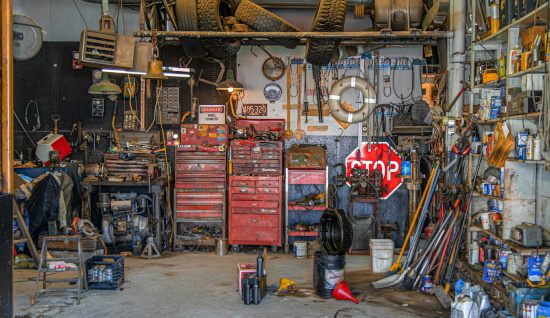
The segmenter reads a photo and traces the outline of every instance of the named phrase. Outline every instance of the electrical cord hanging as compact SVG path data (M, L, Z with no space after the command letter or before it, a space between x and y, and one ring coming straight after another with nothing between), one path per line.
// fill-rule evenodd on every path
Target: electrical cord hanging
M414 70L412 62L407 58L401 57L403 58L396 58L395 65L395 67L393 71L392 82L392 89L394 94L401 99L402 102L406 101L406 100L412 96L415 87L414 84ZM403 94L398 94L396 90L395 78L397 78L396 73L398 69L398 65L402 65L402 70L405 71L405 66L410 66L411 88L409 93L407 96L403 96ZM406 62L402 61L405 60ZM402 64L397 64L400 63ZM414 102L414 97L413 100Z

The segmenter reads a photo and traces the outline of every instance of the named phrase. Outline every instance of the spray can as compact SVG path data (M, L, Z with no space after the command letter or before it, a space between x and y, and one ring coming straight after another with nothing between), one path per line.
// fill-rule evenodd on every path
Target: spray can
M494 34L498 32L499 30L499 7L497 3L493 2L490 6L491 18L491 33Z
M533 159L536 160L541 160L542 158L542 142L539 134L537 133L535 133L534 144L534 155Z
M469 248L470 252L470 256L469 259L470 265L474 265L478 263L479 263L480 248L477 242L475 241L473 241Z
M532 135L530 135L527 137L526 146L526 157L525 159L529 160L533 160L534 158L534 139Z

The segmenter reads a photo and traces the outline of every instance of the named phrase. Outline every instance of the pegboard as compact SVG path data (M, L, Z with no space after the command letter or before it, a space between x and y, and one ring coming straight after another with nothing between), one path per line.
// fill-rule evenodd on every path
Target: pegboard
M81 120L83 131L92 131L109 133L112 129L111 123L115 105L107 96L95 96L87 92L92 82L92 68L86 66L81 70L72 70L72 51L78 51L79 42L44 42L41 51L29 61L14 61L14 110L35 143L54 129L53 115L61 115L58 123L59 133L64 134L69 142L75 141L76 135L68 136L77 117ZM201 104L226 104L229 96L225 93L219 94L214 86L201 82L194 89L194 96L199 98ZM176 78L163 81L163 87L180 87L180 115L191 109L190 88L187 83L187 78ZM220 69L218 64L199 59L192 59L188 66L196 69L198 75L202 69L202 77L213 82L218 76ZM182 46L167 45L161 48L162 59L165 66L180 66L180 60L183 55ZM146 99L145 127L148 128L154 119L155 95L156 81L151 81L151 98ZM33 146L16 120L14 129L15 137L15 149L25 149ZM92 117L92 101L94 97L105 98L105 112L103 117ZM41 127L36 131L31 131L36 122L34 105L28 109L28 125L25 121L25 107L30 100L36 101L39 108ZM118 94L117 114L114 122L117 128L123 126L123 96ZM96 147L97 152L105 152L108 146L108 142L104 137L102 143ZM108 75L121 85L124 77L121 73ZM236 59L228 59L224 62L228 70L231 64L235 70ZM165 130L177 129L179 125L164 125ZM137 104L139 109L140 95L138 90L133 106ZM70 158L78 159L79 152L75 150ZM151 130L160 130L160 126L154 123ZM188 117L185 123L197 123Z

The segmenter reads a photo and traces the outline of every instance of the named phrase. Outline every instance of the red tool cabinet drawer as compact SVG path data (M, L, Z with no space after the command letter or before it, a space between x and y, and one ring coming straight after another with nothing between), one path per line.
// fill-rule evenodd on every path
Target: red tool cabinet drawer
M326 174L325 170L294 170L288 169L288 184L326 184Z
M235 194L246 194L244 193L250 194L254 194L256 193L256 189L252 187L247 187L243 186L241 187L231 187L230 189L230 193Z
M252 179L244 179L238 178L240 179L232 178L230 180L230 186L237 187L254 187L255 185L255 181Z
M180 189L225 189L225 178L211 178L207 179L199 178L181 178L176 181L175 188Z
M278 213L280 208L269 208L257 207L253 208L245 207L232 207L230 208L231 214L256 213Z
M237 194L233 193L232 196L232 200L241 201L251 200L270 201L278 201L279 197L278 195L269 195L249 194Z
M252 244L261 245L265 244L280 245L280 228L238 227L230 227L230 244Z
M273 228L277 228L279 225L279 221L277 215L247 214L237 214L231 216L232 227L252 227Z
M279 207L279 202L275 201L269 201L265 202L261 201L231 201L231 206L234 207L240 207L261 208L275 208Z
M280 181L276 178L268 179L270 178L262 178L257 180L256 181L256 186L259 187L268 187L270 188L275 187L279 187L281 181Z

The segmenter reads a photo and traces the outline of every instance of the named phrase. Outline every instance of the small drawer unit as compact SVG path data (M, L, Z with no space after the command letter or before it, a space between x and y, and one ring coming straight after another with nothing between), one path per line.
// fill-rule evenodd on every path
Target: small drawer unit
M229 215L228 220L229 242L232 246L233 251L238 251L240 245L271 245L274 250L282 244L282 194L283 178L281 175L275 176L247 176L233 175L229 177Z
M230 144L231 148L231 156L234 174L268 175L281 175L283 172L283 141L254 141L232 140Z
M210 125L182 124L180 128L181 144L175 150L175 162L174 219L175 223L215 224L221 229L224 237L226 237L225 231L226 217L226 192L227 180L226 176L227 166L227 125ZM196 240L190 240L184 236L175 235L174 245L187 245L182 242L191 242L196 245ZM215 245L215 238L210 238L201 243L205 245Z

